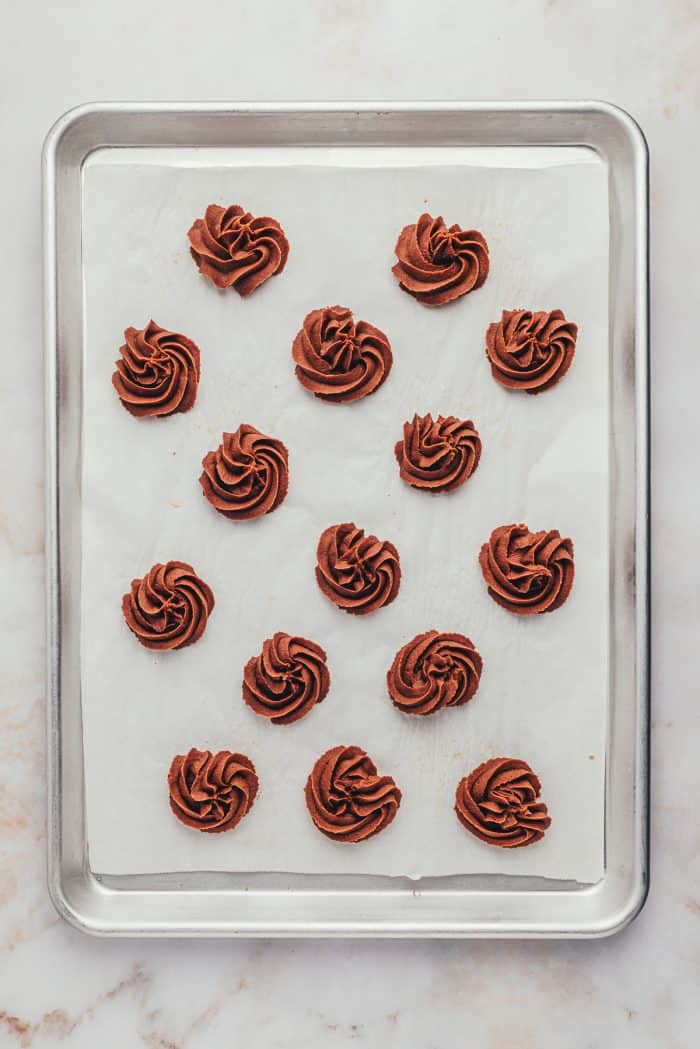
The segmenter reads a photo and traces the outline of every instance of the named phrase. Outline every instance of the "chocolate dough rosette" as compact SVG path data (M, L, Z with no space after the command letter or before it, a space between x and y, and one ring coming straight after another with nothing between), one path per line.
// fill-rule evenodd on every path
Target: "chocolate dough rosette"
M558 310L535 312L525 310L503 311L501 321L490 325L486 334L486 352L490 362L493 376L501 385L514 390L522 390L530 394L540 393L559 382L570 368L574 356L577 336L577 325L567 320L562 311Z
M207 207L204 218L196 220L188 232L192 256L201 274L210 280L219 289L234 288L243 297L248 296L269 278L282 272L288 258L289 244L279 221L269 217L255 217L238 205L232 205L226 208L213 204Z
M439 415L434 419L430 413L422 417L415 414L411 422L405 422L403 428L403 439L394 446L402 480L413 487L434 492L450 492L464 484L477 468L481 456L482 442L472 420L460 420L455 417Z
M344 523L326 528L319 539L317 555L316 578L321 591L338 607L350 613L360 615L368 614L392 602L399 591L401 572L398 551L391 542L369 535L352 523Z
M233 433L224 433L221 444L216 451L209 451L202 461L203 471L199 479L206 499L218 512L231 519L242 520L255 518L273 511L282 503L288 491L288 452L282 441L265 435L252 426L244 423Z
M491 597L501 606L514 614L523 615L552 612L565 602L572 588L574 576L573 544L571 538L562 538L557 530L531 533L525 524L512 524L495 528L486 544L482 546L479 558L481 569Z
M321 399L332 402L352 402L373 393L386 379L392 367L393 359L389 341L382 331L365 321L355 321L350 310L340 305L311 311L305 318L302 327L294 339L292 350L296 376L301 385Z
M398 261L392 268L401 288L426 306L442 306L480 287L486 280L489 270L489 250L484 236L476 230L462 230L459 225L446 226L441 216L435 218L424 212L415 224L405 226L399 236L394 250Z
M393 820L398 810L402 795L392 777L378 775L377 768L369 756L359 746L337 746L327 751L316 761L305 787L306 804L313 822L322 833L334 841L352 843L363 841L384 830Z
M164 564L155 564L143 578L132 580L130 591L122 598L122 612L127 625L142 645L153 650L179 649L194 643L202 636L215 603L213 592L188 563L170 561Z
M188 411L195 403L200 375L200 350L194 342L182 334L168 331L151 320L144 330L128 327L124 333L125 344L118 349L122 357L116 362L116 369L112 376L112 383L124 407L135 417L165 416Z
M387 675L387 684L390 697L395 706L404 713L426 716L444 708L464 705L472 698L478 689L482 667L482 659L469 638L459 633L440 633L434 629L415 637L398 651Z
M178 755L173 759L168 775L170 809L183 824L203 832L218 833L233 829L251 809L258 791L259 781L253 764L247 756L223 750L215 754L193 748L185 755Z
M329 690L330 680L325 651L317 644L304 638L277 631L272 638L265 640L260 654L250 659L244 668L243 699L256 714L269 718L272 724L288 724L303 718L318 703L322 702Z
M528 764L518 759L500 757L491 759L481 764L459 782L456 792L455 810L460 823L471 833L485 843L506 848L512 848L530 845L540 840L551 823L545 803L537 800L540 795L540 781Z

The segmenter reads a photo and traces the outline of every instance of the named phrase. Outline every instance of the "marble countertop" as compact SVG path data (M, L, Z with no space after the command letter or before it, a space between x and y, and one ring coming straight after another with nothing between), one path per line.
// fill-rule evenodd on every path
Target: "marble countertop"
M696 1044L700 1005L700 823L697 816L700 647L692 611L696 568L690 556L700 532L700 503L694 457L700 360L694 311L698 295L700 206L700 3L696 0L589 0L500 0L489 5L466 0L310 0L300 5L251 0L195 5L182 0L79 0L53 5L31 2L6 10L0 47L0 106L5 140L0 176L3 366L0 380L4 453L0 459L0 620L0 1046L198 1049L226 1044L278 1047L359 1044L434 1049L455 1045L502 1049L684 1048ZM46 894L44 741L40 148L46 130L58 115L76 103L97 99L432 98L603 98L627 108L644 127L651 149L652 194L653 588L653 772L652 889L645 910L625 932L599 942L206 942L107 941L85 938L58 919Z

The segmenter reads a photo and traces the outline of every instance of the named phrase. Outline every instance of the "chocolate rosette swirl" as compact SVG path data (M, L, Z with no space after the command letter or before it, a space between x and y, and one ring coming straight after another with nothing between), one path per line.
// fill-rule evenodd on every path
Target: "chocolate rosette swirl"
M478 689L482 668L482 659L469 638L459 633L440 633L434 629L415 637L398 651L387 675L387 684L390 697L395 706L404 713L426 716L444 708L464 705L472 698Z
M120 348L121 359L115 361L116 369L112 376L112 383L124 407L135 417L165 416L188 411L195 403L200 375L200 350L194 342L182 334L169 331L150 320L145 329L127 328L124 333L125 343Z
M562 538L557 530L530 532L525 524L512 524L495 528L486 544L482 546L479 558L481 569L491 597L501 606L514 614L527 615L552 612L565 602L572 588L574 576L573 544L571 538Z
M369 756L359 746L337 746L324 753L316 762L306 784L305 791L306 805L316 827L326 836L337 842L353 843L363 841L384 830L396 816L402 795L392 777L378 775L377 768Z
M302 718L318 703L322 702L329 690L330 680L325 651L317 644L304 638L277 631L272 638L265 640L260 654L250 659L244 668L243 699L254 712L270 719L272 724L280 725L289 724Z
M398 262L391 268L401 288L426 306L436 307L450 302L480 287L486 280L489 270L489 250L484 236L476 230L462 230L459 225L446 226L441 216L435 218L424 212L415 224L403 227L394 249Z
M183 824L203 832L219 833L234 829L252 807L259 788L259 781L253 764L247 756L223 750L215 754L193 748L185 755L177 755L173 760L168 774L169 800L172 812Z
M365 321L355 321L350 310L340 305L311 311L305 318L302 327L294 339L292 350L296 376L301 385L321 399L332 402L345 403L354 401L371 394L385 381L392 367L393 357L388 339L382 331Z
M414 488L437 492L450 492L464 484L477 468L481 456L482 442L472 421L439 415L434 419L430 413L422 417L415 414L411 422L405 422L403 428L403 439L394 446L402 480Z
M188 232L191 254L201 274L210 280L219 289L234 288L243 297L248 296L269 278L282 272L288 258L289 244L279 221L269 217L255 217L238 205L232 205L226 208L213 204L207 207L204 218L196 220Z
M460 823L471 833L482 841L499 847L512 848L530 845L540 841L551 822L545 803L537 801L540 795L540 781L528 764L521 760L501 757L491 759L481 764L459 782L456 792L455 810Z
M265 435L249 424L244 423L233 433L224 433L219 449L207 453L202 461L203 472L199 479L205 497L218 512L229 518L239 520L253 519L273 511L282 503L288 491L288 452L282 441Z
M344 523L326 528L319 539L317 551L316 579L321 590L336 606L352 614L365 615L391 603L395 598L400 587L401 572L398 551L390 541L378 539L375 535L367 535L353 523Z
M567 320L563 312L558 310L535 312L525 310L503 311L501 321L490 325L486 334L486 352L490 362L493 377L504 387L533 394L540 393L559 382L569 370L574 356L578 329L576 324Z
M144 577L132 581L130 591L122 597L122 612L127 625L142 645L153 650L179 649L195 643L203 634L215 602L212 590L196 573L191 565L177 561L170 561L164 564L155 564Z

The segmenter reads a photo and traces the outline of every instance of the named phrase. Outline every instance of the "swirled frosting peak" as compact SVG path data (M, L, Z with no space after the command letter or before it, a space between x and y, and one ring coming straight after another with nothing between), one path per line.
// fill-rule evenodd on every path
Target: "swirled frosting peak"
M473 697L478 688L482 669L482 659L469 638L457 633L440 633L434 629L415 637L399 650L387 675L387 684L390 697L397 708L407 714L428 715L446 707L462 706Z
M397 240L395 251L398 262L391 268L401 288L426 306L442 306L480 287L486 280L489 270L489 250L484 236L476 230L464 230L458 225L446 226L441 216L435 218L424 212L415 224L404 227Z
M248 296L269 278L282 272L287 260L290 245L278 221L269 217L255 217L238 205L232 205L226 208L213 204L207 207L204 218L195 220L188 233L192 256L200 272L219 289L234 288L243 297Z
M411 422L405 422L403 428L403 440L396 443L395 450L401 478L412 487L435 492L450 492L461 486L475 471L479 463L482 447L481 439L472 421L439 415L434 419L430 413L422 417L415 414Z
M254 712L270 719L273 724L289 724L305 716L318 703L326 697L331 683L324 650L316 643L301 637L279 632L264 642L261 653L249 660L244 669L243 699Z
M316 578L321 591L338 607L350 613L360 615L368 614L392 602L399 591L401 572L398 551L391 542L369 535L352 523L344 523L326 528L319 539L317 551Z
M481 764L459 782L456 792L455 811L462 826L482 841L492 845L508 848L527 846L540 841L551 822L545 803L537 800L540 795L540 781L528 764L521 760L501 757L491 759Z
M479 558L481 569L491 597L501 606L511 612L520 615L552 612L565 602L572 588L574 576L573 544L571 538L562 538L557 530L530 532L525 524L513 524L495 528L486 544L482 546Z
M215 602L212 590L196 573L191 565L177 561L170 561L164 564L155 564L143 578L132 580L130 591L122 598L122 612L127 625L142 645L153 650L179 649L196 642L203 634Z
M305 793L307 807L314 824L323 834L337 842L353 843L363 841L384 830L396 816L402 795L392 777L379 775L372 759L359 746L337 746L327 751L317 760L307 781Z
M224 433L219 449L207 453L202 461L203 471L199 480L206 499L219 512L230 519L243 520L255 518L273 511L282 503L288 491L288 452L282 441L265 435L249 424L244 423L233 433Z
M486 334L486 352L490 362L493 377L504 387L533 394L540 393L559 382L570 368L574 356L578 329L577 325L567 320L561 310L534 312L520 309L502 312L501 320L490 325Z
M302 327L294 339L292 350L296 376L301 385L321 399L333 402L352 402L373 393L386 379L392 367L393 357L388 339L382 331L365 321L355 321L350 310L340 305L311 311L305 318Z
M185 755L178 755L173 759L168 776L170 806L173 813L183 824L203 832L216 833L232 830L251 809L258 791L259 781L253 764L247 756L223 750L215 754L193 748Z
M195 403L200 375L200 351L196 344L184 335L168 331L150 320L145 329L127 328L124 333L125 344L120 347L121 358L117 361L112 383L124 407L135 417L165 416L188 411Z

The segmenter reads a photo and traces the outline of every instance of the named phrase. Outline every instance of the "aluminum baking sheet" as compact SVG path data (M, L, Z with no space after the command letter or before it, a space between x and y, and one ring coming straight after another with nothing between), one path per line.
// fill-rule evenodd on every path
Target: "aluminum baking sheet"
M610 822L603 790L614 766L615 664L615 536L607 496L620 497L611 417L617 409L611 352L618 302L607 297L619 272L608 226L616 230L615 200L607 194L613 164L598 142L494 143L468 132L476 114L462 110L464 140L448 145L401 132L410 110L375 115L387 138L364 143L371 112L320 111L328 141L300 143L299 132L317 131L311 111L300 113L298 135L258 137L274 109L229 114L244 140L201 142L192 128L179 148L156 137L94 143L75 186L82 246L79 323L81 334L79 538L74 544L82 579L72 612L82 618L76 674L84 723L79 777L87 816L81 827L83 866L73 883L110 904L149 899L165 908L159 931L232 932L249 929L256 909L276 900L259 931L318 932L331 886L338 905L322 931L399 932L415 921L415 933L535 933L514 919L479 928L494 904L514 907L527 890L527 911L549 900L539 919L556 934L556 903L597 899L609 884ZM233 428L252 409L261 428L288 439L300 492L257 528L270 565L256 606L243 617L229 586L203 641L189 650L182 674L139 651L114 614L124 582L158 558L183 557L198 565L219 596L216 574L232 576L242 530L209 512L195 486L198 461L223 428ZM294 586L304 592L303 567L309 580L303 627L276 623L296 612L276 583L290 569L270 556L274 549L312 549L316 530L343 514L344 485L309 499L314 477L328 470L349 440L350 485L361 522L412 550L425 534L432 548L472 562L451 578L442 603L424 563L380 622L352 621L324 604L301 557L292 570ZM424 346L434 334L446 349L436 376L440 405L415 405L474 416L486 442L482 466L465 489L426 517L427 497L403 491L390 461L376 449L386 428L398 429L425 384L413 389ZM359 407L319 406L294 387L288 343L307 309L339 299L389 332L398 362L386 386ZM425 311L397 290L382 259L397 230L419 207L453 216L463 195L492 246L493 273L482 291L443 311ZM406 800L394 827L364 848L350 851L316 839L303 810L300 782L316 751L347 737L362 743L403 786ZM557 616L516 623L487 599L474 560L480 542L495 523L517 518L574 535L578 575L574 595ZM505 855L465 840L448 807L454 779L492 752L520 753L549 781L554 825L541 846ZM217 294L196 276L181 234L208 201L230 198L281 217L293 245L288 270L246 303ZM482 688L470 707L407 728L374 682L400 642L431 625L441 609L478 643L487 661ZM204 349L199 405L189 415L144 426L122 411L108 384L115 339L145 309L166 325L193 335ZM502 306L540 295L583 325L575 367L557 392L541 398L510 397L492 383L481 351L484 328ZM166 817L159 831L164 774L172 752L190 744L239 748L251 754L264 778L256 809L236 834L203 841ZM338 679L328 700L303 723L286 730L259 723L238 699L240 665L275 628L293 629L326 643ZM334 214L364 214L377 273L365 274ZM183 929L172 885L197 889L205 908L220 902L221 914ZM340 263L313 276L313 210ZM395 901L384 922L348 920L357 891L371 907ZM370 625L374 644L356 674L343 649ZM455 909L439 922L428 914L447 894ZM270 367L245 364L268 339ZM461 341L469 342L468 365L455 383ZM444 793L449 824L430 818ZM301 891L307 920L290 929ZM368 445L352 439L356 419L363 419ZM146 475L158 456L164 468L151 486ZM429 863L415 846L414 828L429 846ZM312 439L332 425L340 443ZM129 125L144 135L149 124L144 112ZM478 912L465 922L462 906L473 901ZM119 468L124 456L140 463L129 473ZM261 380L273 384L272 396L260 399ZM109 804L126 779L122 805ZM275 841L275 822L281 818L287 832ZM107 919L99 928L128 931ZM237 901L240 917L223 917ZM242 589L254 595L259 575ZM187 677L198 695L188 703ZM274 775L281 752L285 776ZM557 478L569 489L563 505ZM156 931L154 916L139 931ZM430 518L441 514L446 534Z

